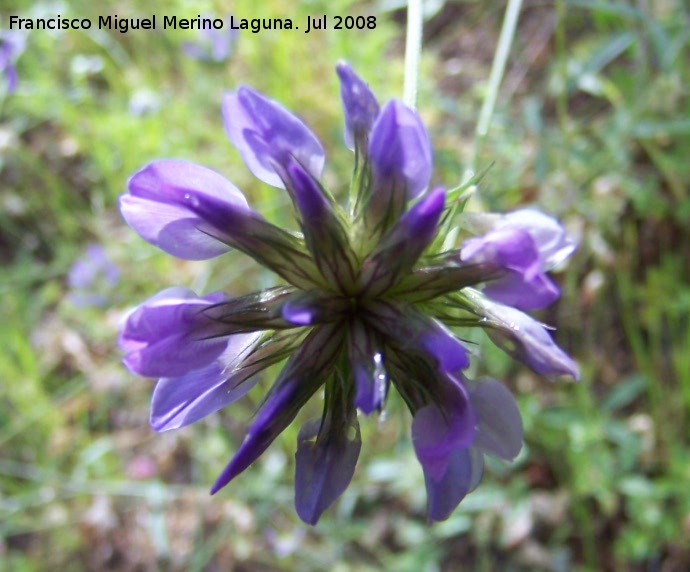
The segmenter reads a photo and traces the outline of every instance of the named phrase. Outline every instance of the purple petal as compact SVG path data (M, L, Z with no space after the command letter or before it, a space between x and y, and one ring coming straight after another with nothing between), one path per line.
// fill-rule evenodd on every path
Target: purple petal
M536 274L528 279L524 275L510 271L505 275L487 284L483 290L486 295L499 302L525 310L535 310L547 307L557 300L561 294L557 285L544 274Z
M513 460L519 453L522 447L523 429L520 412L513 396L500 382L494 379L487 379L479 382L476 387L471 390L469 395L472 406L477 415L478 421L475 445L487 453L508 461Z
M234 185L214 171L190 162L172 160L162 160L148 164L129 179L129 193L120 197L120 210L127 223L150 243L177 257L192 260L200 260L213 257L228 251L228 246L212 236L213 222L199 214L204 204L216 211L227 211L234 215L238 212L251 212L244 196Z
M372 129L369 147L369 157L372 168L374 198L377 194L382 195L375 199L377 204L382 205L396 202L391 195L402 188L405 201L415 198L429 185L432 169L432 155L430 142L425 127L416 113L400 101L392 100L385 105Z
M220 490L258 458L283 430L292 422L299 410L325 381L330 374L339 351L342 335L335 326L326 325L313 330L291 357L283 369L249 429L245 439L230 462L222 472L211 489L211 495Z
M240 87L237 92L226 94L223 101L223 116L227 135L235 147L239 150L246 165L255 176L270 185L282 188L288 161L293 158L302 165L316 179L320 178L325 161L324 151L315 135L296 117L276 102L247 87Z
M115 285L119 279L120 273L119 267L111 262L102 246L97 244L89 244L83 254L78 258L70 268L67 279L70 287L80 289L88 289L95 286L96 281L102 276L110 287Z
M333 216L333 208L325 194L311 175L297 162L290 160L286 167L287 173L294 192L295 201L301 215L302 220L307 224L316 222L320 219L329 218Z
M386 398L390 382L389 381L384 367L382 354L376 353L371 356L370 362L361 362L353 366L352 368L356 391L353 403L360 410L365 414L368 415L377 410L381 410L383 404Z
M519 311L514 311L522 316L503 311L503 318L505 327L498 331L492 329L488 332L492 340L507 353L530 367L537 373L544 375L568 375L577 380L580 376L578 366L563 350L558 347L542 325Z
M5 78L7 85L7 94L13 93L16 91L18 83L18 76L15 65L12 63L8 63L2 71L4 72Z
M346 62L340 62L336 68L340 81L340 90L345 116L345 143L349 149L354 150L356 141L365 142L379 113L379 105L374 95L367 85L352 69Z
M108 295L119 280L120 272L119 267L111 262L102 246L95 244L90 244L82 255L74 262L69 271L67 279L70 290L68 297L76 306L106 306L109 299Z
M179 428L197 421L242 397L255 385L259 378L252 375L260 370L262 366L254 366L248 370L237 369L240 363L259 338L261 334L253 333L230 336L226 349L221 357L204 368L190 372L180 377L160 379L156 385L152 399L150 423L155 430L161 432Z
M361 447L361 437L356 413L354 409L343 423L335 423L329 414L321 427L321 418L307 422L301 429L298 435L298 446L295 456L296 465L295 474L295 507L300 518L308 524L315 525L324 511L343 493L352 479Z
M463 243L461 251L461 257L463 261L484 262L493 262L509 269L522 272L539 272L541 268L539 253L535 242L530 233L521 229L506 228L499 230L494 230L481 237L470 238Z
M122 195L119 201L119 206L123 217L132 228L143 238L148 242L174 256L188 260L202 260L215 257L228 251L229 247L213 237L209 234L199 230L203 223L198 217L192 216L186 208L138 198L131 195Z
M224 24L222 29L202 29L198 31L197 38L195 42L187 42L183 44L183 53L189 57L204 61L223 62L227 60L232 53L234 45L238 35L238 30L230 27L231 23L230 18L225 18ZM213 18L213 15L204 15L203 18Z
M576 363L561 349L556 345L544 326L526 314L509 306L496 303L467 288L464 293L474 302L487 318L489 327L485 330L494 343L514 358L529 366L536 372L543 375L569 375L575 379L579 379L579 369Z
M23 31L13 31L8 30L0 32L0 74L5 76L7 93L12 93L17 89L18 77L15 65L16 58L24 51L26 44L26 33Z
M484 465L483 454L474 448L456 449L449 456L445 472L437 478L432 475L426 470L424 472L427 495L427 513L429 522L446 520L459 504L465 496L475 488L481 479Z
M433 239L437 233L437 226L445 205L445 192L443 188L438 187L432 191L409 209L401 219L400 224L408 229L408 233L415 236L418 242L423 244L422 251Z
M296 301L287 301L282 307L282 315L285 320L295 325L300 326L308 325L312 324L317 314L317 310L305 304L302 304Z
M359 280L360 288L364 288L369 295L375 296L394 286L400 279L411 271L421 255L437 234L439 221L445 205L445 191L441 188L437 188L422 198L403 215L380 241L380 243L362 265Z
M349 328L348 347L348 359L351 366L355 387L354 405L368 416L374 411L380 409L386 397L389 385L388 378L378 344L370 331L356 320Z
M304 401L299 399L299 384L297 380L290 380L290 383L284 383L267 399L248 431L245 439L230 462L222 472L210 490L212 495L226 485L236 476L242 472L260 456L283 430L292 422Z
M333 321L338 315L347 311L349 307L348 300L333 296L320 290L303 290L292 293L281 306L281 311L283 319L292 324L299 326L309 325L326 321Z
M430 355L434 357L437 363L437 367L440 372L449 373L455 373L468 367L470 363L466 348L454 335L450 330L438 321L433 321L433 326L421 334L419 341L420 346Z
M142 304L128 315L119 338L120 345L125 351L124 363L133 372L147 377L178 376L206 366L224 352L228 343L227 337L223 337L218 324L209 319L203 311L223 299L225 295L221 293L215 293L202 298L196 296L192 291L181 288L171 288L160 293Z
M427 316L415 307L402 304L377 302L368 306L367 311L370 317L369 324L380 332L400 349L422 353L425 358L432 360L438 372L445 373L454 373L469 366L469 359L466 348L444 324Z
M301 240L290 233L265 221L256 213L247 207L244 197L227 181L215 172L197 165L180 161L158 161L146 167L130 179L130 194L121 197L121 210L127 221L142 237L171 254L189 259L203 259L223 253L231 246L247 254L291 283L300 287L311 286L322 281Z
M289 188L301 216L301 223L308 249L325 279L334 286L342 290L352 289L355 279L357 262L356 257L350 246L350 241L346 231L331 201L314 178L297 162L290 160L287 169Z
M440 393L441 402L428 404L415 413L412 425L412 436L415 453L427 476L435 481L440 480L446 472L451 455L456 450L470 447L475 439L477 418L462 383L448 380Z
M483 289L486 295L500 302L524 309L538 309L547 306L556 300L560 293L558 287L544 274L539 251L535 242L530 233L525 230L512 228L505 228L498 230L494 230L483 236L466 240L462 245L461 258L463 262L482 264L494 264L508 271L490 283Z
M522 209L502 216L495 226L496 230L507 228L520 229L529 232L537 246L544 269L547 271L564 261L575 251L576 243L567 237L565 231L558 220L535 209Z

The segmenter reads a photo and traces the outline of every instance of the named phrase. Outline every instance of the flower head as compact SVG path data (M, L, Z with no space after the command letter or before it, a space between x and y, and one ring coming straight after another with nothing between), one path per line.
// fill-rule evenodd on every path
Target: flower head
M559 297L560 293L558 288L552 280L546 276L546 272L568 257L575 250L575 244L567 238L563 229L555 219L533 209L524 209L502 216L485 236L471 238L464 242L460 253L463 261L493 263L501 267L506 271L502 277L493 281L484 288L484 293L494 299L524 309L538 309L549 305Z
M183 53L191 58L205 62L223 63L229 59L233 52L238 35L238 29L231 27L231 20L228 16L223 20L217 19L207 15L202 18L203 21L207 20L215 22L217 21L223 23L222 27L216 28L213 26L199 29L195 40L183 44Z
M17 89L18 78L15 65L16 60L25 49L26 41L26 37L24 33L19 31L2 31L0 34L0 76L4 76L4 81L8 94L13 92Z
M70 289L69 297L77 306L105 306L108 301L108 297L119 280L121 270L108 257L103 247L97 244L90 244L83 253L70 268L67 278L68 285Z
M578 374L575 364L554 343L545 328L515 308L491 301L472 286L486 285L486 295L497 289L516 302L533 297L544 303L545 272L562 253L562 245L547 232L517 221L445 253L432 250L442 221L453 209L443 188L429 189L432 161L428 135L415 111L395 100L380 108L370 89L346 63L337 65L345 114L345 138L357 157L348 213L320 183L326 155L316 137L302 121L274 101L244 86L224 97L223 112L226 132L258 179L289 192L302 233L290 233L263 219L229 181L206 167L180 161L155 161L133 175L119 205L126 220L145 240L178 257L195 260L217 256L234 247L281 276L285 285L234 298L219 292L203 296L182 288L167 289L132 311L124 323L120 338L128 368L139 374L161 378L154 391L151 424L159 432L187 425L243 396L268 366L287 360L247 430L247 436L211 489L217 492L253 463L295 418L302 406L320 390L324 390L323 415L306 422L299 431L296 458L296 511L304 521L313 524L350 484L361 446L358 416L383 410L391 387L401 396L412 415L412 441L426 480L429 521L445 519L481 479L484 453L510 460L520 452L523 428L513 396L496 380L470 381L464 374L471 357L455 330L459 327L483 327L507 352L542 374Z

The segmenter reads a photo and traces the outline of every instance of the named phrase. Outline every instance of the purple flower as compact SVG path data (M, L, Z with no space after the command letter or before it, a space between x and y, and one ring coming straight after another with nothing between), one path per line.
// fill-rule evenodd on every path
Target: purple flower
M496 284L515 273L533 286L532 264L541 272L562 253L547 231L532 236L530 229L497 229L521 240L492 239L480 244L473 256L482 260L461 261L457 251L437 252L439 226L450 213L443 188L428 190L432 163L429 139L418 115L399 101L388 102L381 110L367 85L345 64L339 64L347 143L355 146L356 164L350 211L346 213L320 181L325 159L321 145L304 123L277 103L246 87L225 96L223 110L226 132L251 171L264 182L289 192L302 233L292 234L265 221L230 182L210 169L181 161L155 161L133 175L119 205L125 219L145 240L176 256L188 259L211 258L235 247L281 276L285 285L234 298L221 293L199 296L183 288L167 289L132 311L124 322L120 339L126 366L139 375L160 377L154 392L150 424L160 432L192 423L245 395L266 367L287 360L248 428L246 437L211 489L214 494L255 462L314 395L323 390L323 415L304 424L299 432L296 456L295 501L298 516L311 525L342 494L354 474L361 445L358 415L383 411L391 387L401 395L412 415L412 440L426 480L429 521L446 519L465 495L480 482L484 453L511 460L521 449L522 425L512 395L496 380L470 381L463 374L471 359L455 328L462 325L490 328L500 346L541 373L576 373L576 367L537 323L513 308L492 302L471 287L484 283ZM519 320L523 330L511 328Z
M490 282L483 290L486 295L497 301L524 309L540 309L553 303L560 295L558 287L545 273L568 257L575 249L574 243L567 238L563 229L556 220L532 209L525 209L502 216L491 230L483 236L469 239L464 242L461 251L461 258L464 262L487 263L494 264L507 271L498 278Z
M463 293L471 302L473 308L481 312L482 322L488 335L496 345L517 360L525 364L537 373L547 376L566 375L579 380L579 369L576 363L560 348L556 345L544 326L526 314L509 306L494 302L468 287Z
M111 262L102 246L97 244L90 244L85 251L73 264L68 273L67 280L70 291L68 296L77 306L105 306L108 302L108 298L119 279L120 273L118 266Z
M26 37L23 32L15 31L4 31L0 33L0 75L4 77L6 88L8 93L12 93L16 90L18 79L15 64L17 57L24 51L26 43Z
M524 230L528 232L537 246L542 263L545 270L550 270L564 261L575 251L577 245L566 234L560 223L554 218L534 209L521 209L501 216L495 225L496 231L507 228Z
M518 454L522 446L522 424L517 404L508 390L499 381L488 379L471 382L466 379L447 376L440 380L441 388L438 402L422 406L415 412L412 427L412 436L416 454L423 468L428 499L428 521L447 519L460 501L480 483L484 465L483 454L489 454L511 462Z
M215 19L207 15L201 19L203 20L208 19L222 21L224 25L220 28L208 27L198 30L196 40L191 42L187 42L183 44L183 53L191 58L206 62L222 63L227 61L232 54L238 35L238 30L230 26L231 18L227 17L223 20Z

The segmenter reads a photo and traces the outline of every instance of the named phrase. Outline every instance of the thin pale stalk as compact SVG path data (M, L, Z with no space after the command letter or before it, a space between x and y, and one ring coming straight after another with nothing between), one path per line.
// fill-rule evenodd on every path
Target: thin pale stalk
M567 68L566 45L565 19L566 15L566 5L564 0L556 0L555 4L557 20L555 31L555 43L558 61L557 68L561 88L556 101L556 109L558 120L560 130L564 138L564 149L570 149L570 134L568 116L568 103L567 80L568 72Z
M480 113L476 129L474 150L470 161L464 175L463 181L467 181L476 175L477 161L483 144L489 129L499 91L504 75L507 61L510 51L522 4L522 0L508 0L501 31L493 62L486 93Z
M422 13L422 8L423 0L408 0L407 18L404 85L404 90L403 101L412 109L416 109L416 104L418 87L419 65L422 43L423 18Z

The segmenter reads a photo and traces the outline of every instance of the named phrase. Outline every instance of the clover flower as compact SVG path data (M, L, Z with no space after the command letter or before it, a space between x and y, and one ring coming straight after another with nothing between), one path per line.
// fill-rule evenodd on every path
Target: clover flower
M496 300L524 309L540 309L554 302L560 295L558 287L545 273L564 260L574 251L575 245L565 234L564 230L555 219L533 209L524 209L502 216L484 236L471 238L465 241L461 250L461 259L466 262L492 262L503 268L506 272L501 278L494 280L482 290L486 295Z
M4 82L6 86L7 93L12 93L17 89L18 79L15 63L20 54L24 51L26 44L26 35L22 32L9 30L0 32L0 76L4 76Z
M380 106L370 89L344 62L337 66L345 112L345 142L356 153L349 208L345 210L319 182L326 161L321 143L302 121L274 101L245 86L224 96L223 113L226 132L253 174L266 183L289 192L302 233L291 233L266 221L231 182L206 167L179 160L156 160L133 175L119 205L124 218L144 239L176 257L193 260L213 258L235 247L277 274L285 284L237 298L218 292L202 296L183 288L166 289L129 313L119 338L128 368L141 375L160 378L153 393L151 423L158 432L183 427L239 399L255 385L261 371L288 358L249 426L246 437L211 489L215 494L254 462L295 418L303 405L323 389L323 415L306 422L299 431L296 455L295 502L298 515L312 525L350 484L361 446L358 416L382 411L392 385L412 413L412 443L425 476L429 521L444 520L481 480L485 453L510 461L521 451L523 424L511 393L493 379L469 380L463 373L470 363L469 351L454 330L481 326L500 347L541 374L578 376L577 365L555 344L543 326L510 304L536 297L538 307L558 293L543 273L572 250L562 234L545 232L561 228L555 220L538 215L509 215L482 237L470 238L459 248L439 253L436 237L458 206L442 188L429 189L432 169L431 144L419 116L399 100ZM534 226L528 216L539 218L541 225Z
M231 17L225 17L222 28L217 29L212 27L198 30L195 40L184 43L182 49L183 53L190 58L205 62L219 63L223 63L229 60L234 50L238 35L238 30L231 27ZM204 19L216 19L209 15L205 15Z
M120 277L120 269L109 258L104 248L98 244L89 244L85 250L72 265L67 276L67 281L69 288L69 297L76 306L94 306L101 307L106 305L112 292Z

